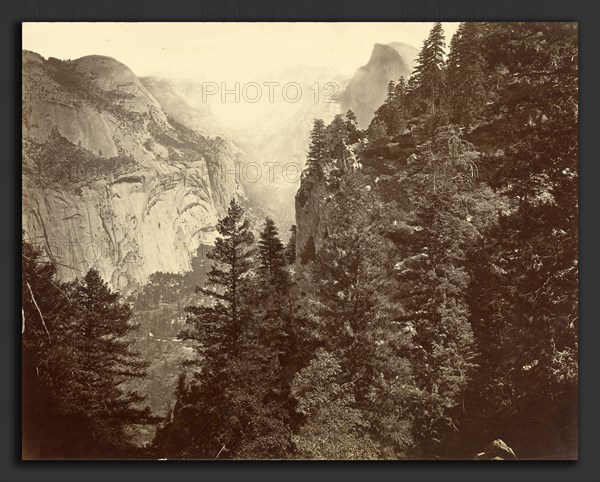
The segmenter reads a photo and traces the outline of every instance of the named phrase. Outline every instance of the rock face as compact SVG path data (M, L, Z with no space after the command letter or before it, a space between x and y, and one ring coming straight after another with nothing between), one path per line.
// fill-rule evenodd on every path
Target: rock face
M209 139L168 115L159 102L127 66L110 57L90 56L71 61L44 58L32 52L23 51L23 227L25 239L42 247L57 264L60 279L73 279L93 267L116 289L130 289L145 282L150 274L157 271L180 273L190 269L190 259L200 244L211 244L214 239L216 219L223 214L231 198L245 199L245 194L235 175L236 148L221 138ZM152 85L156 92L161 85Z
M356 151L360 151L359 144L348 146L347 154L348 158L344 167L339 161L333 161L324 167L324 172L322 177L317 178L305 171L295 198L296 228L296 256L303 265L312 261L326 238L328 238L332 228L331 209L334 198L337 193L344 190L343 173L345 168L354 171L363 168L357 159Z
M359 68L350 82L340 96L340 102L343 113L349 109L353 110L357 117L360 128L366 128L372 119L375 111L384 101L386 96L386 86L390 80L397 81L403 75L407 80L411 73L418 50L411 46L403 43L392 43L390 44L375 44L371 57L366 65Z
M328 217L328 211L327 206L329 199L329 193L326 183L322 180L318 181L310 180L304 177L295 199L296 221L296 256L302 264L312 261L316 252L320 247L321 241L327 237Z
M514 452L505 442L500 439L496 439L486 448L484 452L478 453L476 459L479 460L516 460L516 456Z

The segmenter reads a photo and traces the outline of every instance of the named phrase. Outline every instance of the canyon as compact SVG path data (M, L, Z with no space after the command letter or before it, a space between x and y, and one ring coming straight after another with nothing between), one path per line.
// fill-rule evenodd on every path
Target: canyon
M313 119L322 117L327 123L337 114L356 108L360 125L367 125L390 79L408 74L417 50L404 44L375 45L369 62L349 80L331 70L301 67L259 81L265 84L292 85L302 94L292 103L289 98L263 96L257 103L222 104L219 94L207 100L201 82L145 77L138 78L126 65L110 57L92 55L73 60L46 59L33 52L23 50L23 231L26 239L40 246L56 264L59 278L69 281L93 268L114 288L130 294L145 284L153 272L185 273L191 269L191 259L200 246L213 244L216 224L232 197L239 200L256 220L266 215L273 217L285 233L295 221L295 195L298 190Z

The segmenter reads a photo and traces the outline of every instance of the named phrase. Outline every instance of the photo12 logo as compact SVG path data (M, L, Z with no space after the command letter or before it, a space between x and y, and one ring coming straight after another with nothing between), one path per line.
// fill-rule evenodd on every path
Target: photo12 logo
M212 99L224 103L231 102L238 103L242 102L255 103L266 101L270 103L281 101L289 103L297 103L307 94L313 103L338 103L337 95L340 91L340 86L337 82L331 81L322 83L316 82L309 86L302 86L299 82L293 81L286 82L266 81L260 83L255 81L245 83L235 82L231 83L206 81L202 83L202 102L207 103Z

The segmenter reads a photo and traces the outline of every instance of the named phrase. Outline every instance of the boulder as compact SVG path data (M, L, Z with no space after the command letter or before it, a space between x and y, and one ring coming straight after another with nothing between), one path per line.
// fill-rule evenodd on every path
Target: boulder
M476 460L516 460L516 456L514 452L505 442L500 439L495 439L485 450L485 451L477 454Z

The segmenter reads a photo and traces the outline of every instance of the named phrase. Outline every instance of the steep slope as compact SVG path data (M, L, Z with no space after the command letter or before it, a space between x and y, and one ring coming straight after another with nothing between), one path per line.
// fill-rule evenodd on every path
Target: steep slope
M353 110L357 116L360 128L367 128L375 111L385 100L387 83L391 80L397 81L401 76L408 78L411 73L418 50L407 44L396 42L389 44L375 44L370 58L367 64L359 68L346 88L340 95L340 103L342 111Z
M32 52L23 51L23 229L26 238L43 247L48 255L57 262L60 279L71 279L94 267L117 289L130 289L145 282L151 273L158 271L179 273L190 269L190 257L201 244L210 244L215 236L214 226L232 196L244 198L243 189L230 173L234 171L235 151L224 139L208 139L168 117L161 105L128 67L110 57L88 56L72 61L46 59Z

